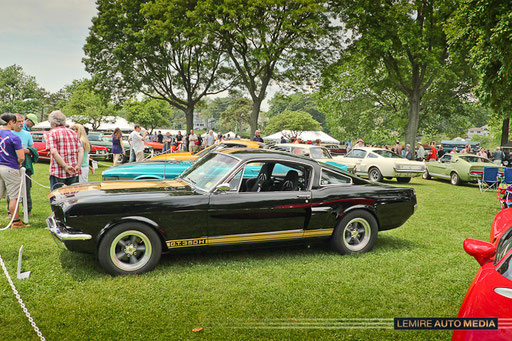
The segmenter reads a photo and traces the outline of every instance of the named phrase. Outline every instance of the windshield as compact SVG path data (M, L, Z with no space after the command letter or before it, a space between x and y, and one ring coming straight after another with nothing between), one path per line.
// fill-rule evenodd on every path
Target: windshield
M487 163L491 163L488 159L476 156L458 156L463 160L469 162L478 162Z
M102 141L102 137L101 135L91 134L92 135L88 135L89 142L90 141Z
M198 160L180 176L183 180L200 189L209 190L228 174L239 161L233 157L225 154L210 153Z
M320 159L325 158L332 159L332 157L328 150L324 148L316 147L312 148L310 148L310 157L313 159Z
M373 150L373 154L374 153L383 157L390 158L400 158L402 159L403 157L391 151L385 150Z

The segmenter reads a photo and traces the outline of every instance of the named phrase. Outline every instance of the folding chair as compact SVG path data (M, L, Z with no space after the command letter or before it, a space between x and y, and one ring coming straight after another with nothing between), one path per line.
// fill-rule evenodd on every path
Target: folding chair
M501 181L501 184L505 185L505 187L509 185L512 185L512 167L506 167L505 169L504 167L503 177Z
M499 188L499 190L498 199L501 205L502 209L506 209L507 208L512 207L512 185L509 185L505 188Z
M495 189L497 189L499 181L498 180L498 174L499 168L497 167L489 167L485 166L483 170L483 174L482 179L479 179L478 182L480 192L484 192L488 190Z

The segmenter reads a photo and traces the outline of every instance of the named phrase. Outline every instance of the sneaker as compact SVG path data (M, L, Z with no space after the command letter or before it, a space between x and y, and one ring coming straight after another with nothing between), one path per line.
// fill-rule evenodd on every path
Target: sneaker
M31 224L26 224L22 222L24 221L19 220L12 222L11 228L16 229L25 227L29 227L30 225Z

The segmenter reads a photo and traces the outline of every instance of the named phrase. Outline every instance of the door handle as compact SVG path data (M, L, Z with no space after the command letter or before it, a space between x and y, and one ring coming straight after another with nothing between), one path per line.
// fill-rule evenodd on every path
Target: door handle
M299 194L298 193L297 198L306 199L310 199L311 197L311 195L309 194Z

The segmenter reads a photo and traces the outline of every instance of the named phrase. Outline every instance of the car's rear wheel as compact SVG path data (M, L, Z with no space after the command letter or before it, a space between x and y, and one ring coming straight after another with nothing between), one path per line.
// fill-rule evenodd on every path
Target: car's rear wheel
M361 210L356 210L345 215L340 221L336 227L331 238L331 245L335 251L341 254L363 253L371 250L374 246L377 240L378 232L378 225L374 216L367 211Z
M456 172L452 172L451 175L450 180L451 184L457 186L461 184L461 181L459 176Z
M120 224L114 227L105 234L98 247L98 260L100 264L106 271L112 275L140 274L152 270L157 264L161 255L162 247L160 239L155 231L148 226L141 223L133 222Z
M369 180L372 182L382 182L383 178L383 177L379 169L375 167L371 167L368 173Z
M411 177L398 177L397 180L398 183L409 183L411 179Z
M431 178L430 174L429 174L428 170L425 170L423 174L422 173L422 178L426 180L430 180Z

